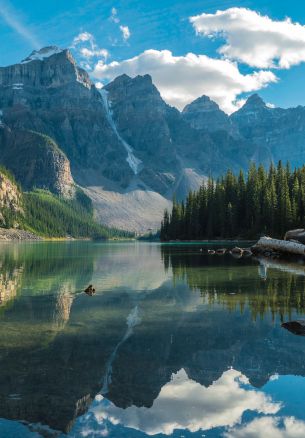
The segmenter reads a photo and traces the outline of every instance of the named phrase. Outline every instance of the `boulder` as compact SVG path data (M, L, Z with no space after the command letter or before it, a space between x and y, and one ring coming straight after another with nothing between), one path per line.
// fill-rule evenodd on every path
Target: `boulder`
M236 247L231 250L232 254L241 255L243 254L243 249L238 247Z
M210 250L209 248L208 253L210 255L215 255L215 250Z
M217 249L216 252L217 255L222 255L226 254L227 250L224 248L219 248L221 249Z

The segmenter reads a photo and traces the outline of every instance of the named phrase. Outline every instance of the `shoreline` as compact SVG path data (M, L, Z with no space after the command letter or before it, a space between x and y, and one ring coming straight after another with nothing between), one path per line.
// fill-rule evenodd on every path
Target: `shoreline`
M11 242L53 242L86 241L90 241L95 242L102 241L100 242L113 241L126 241L137 240L132 238L115 238L95 240L89 237L81 237L77 238L71 237L46 237L37 235L29 231L19 229L11 228L0 228L0 243Z
M17 229L11 228L5 229L7 228L0 228L0 242L7 242L28 241L40 241L44 240L43 238L28 231Z

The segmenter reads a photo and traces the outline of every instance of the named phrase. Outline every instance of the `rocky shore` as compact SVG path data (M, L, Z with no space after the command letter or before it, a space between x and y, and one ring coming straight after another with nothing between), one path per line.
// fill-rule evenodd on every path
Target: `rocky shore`
M0 241L18 241L31 240L38 241L42 240L42 238L34 234L24 230L14 229L13 228L9 229L4 228L0 228Z

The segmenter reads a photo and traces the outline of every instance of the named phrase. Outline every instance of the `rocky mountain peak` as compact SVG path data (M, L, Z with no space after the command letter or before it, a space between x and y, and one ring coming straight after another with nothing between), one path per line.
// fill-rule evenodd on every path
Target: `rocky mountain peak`
M119 90L125 94L130 94L131 96L137 93L141 93L139 94L145 93L148 95L153 95L158 96L161 100L160 94L157 88L153 84L151 76L147 74L142 76L143 75L138 75L133 78L125 74L122 74L112 81L112 82L105 86L105 90L113 92L118 92Z
M67 50L65 49L60 49L59 47L55 46L48 46L42 48L38 50L34 50L28 57L21 61L22 64L27 63L33 61L42 61L54 55L56 55L60 53L67 52Z
M242 108L244 109L253 108L251 109L256 109L267 108L267 106L263 99L257 94L252 94L247 100L245 104Z
M56 46L48 46L39 50L35 50L26 58L21 63L5 67L0 67L0 87L3 86L7 88L5 91L6 93L11 89L21 95L27 87L34 87L37 91L37 87L59 87L71 83L77 82L89 89L92 87L92 83L87 72L78 67L71 53L68 49L61 49Z
M212 100L208 97L208 96L204 95L191 102L190 104L186 105L184 109L183 108L183 113L199 112L220 111L221 111L217 103Z
M226 131L233 135L236 135L236 130L231 121L228 115L219 108L218 104L205 95L203 95L192 102L185 107L182 112L182 115L185 121L189 123L193 128L198 129L202 129L210 132L221 131Z

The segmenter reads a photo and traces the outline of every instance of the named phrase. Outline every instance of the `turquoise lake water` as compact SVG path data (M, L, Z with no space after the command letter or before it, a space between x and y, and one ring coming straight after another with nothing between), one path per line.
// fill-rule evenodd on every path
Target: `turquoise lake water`
M0 244L0 437L10 438L73 437L129 437L133 438L154 437L298 438L305 436L305 337L295 335L280 326L283 321L305 318L305 266L299 263L259 260L248 258L235 259L231 255L213 256L205 254L206 245L123 242L104 243L82 242ZM90 283L97 290L93 296L85 294L84 290Z

